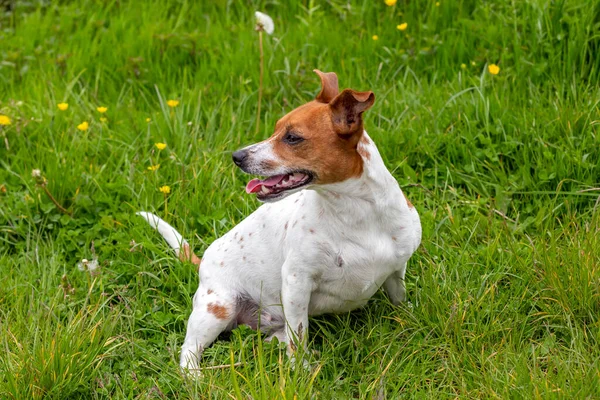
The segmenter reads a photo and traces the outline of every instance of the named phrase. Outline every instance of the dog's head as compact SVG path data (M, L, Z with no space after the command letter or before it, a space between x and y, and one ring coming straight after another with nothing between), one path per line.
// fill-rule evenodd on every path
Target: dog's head
M277 121L273 135L269 139L244 148L233 153L233 160L244 172L268 177L264 180L252 179L245 188L248 193L256 193L259 201L277 201L292 193L309 186L341 182L361 175L363 167L363 160L356 150L363 133L362 113L373 105L375 97L371 91L359 92L349 89L339 92L337 75L333 72L325 73L315 69L321 80L322 88L316 99L295 109Z

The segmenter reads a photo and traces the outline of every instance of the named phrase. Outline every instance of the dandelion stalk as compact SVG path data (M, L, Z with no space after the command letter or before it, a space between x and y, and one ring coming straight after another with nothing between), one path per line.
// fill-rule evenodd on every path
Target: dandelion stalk
M72 212L64 208L55 198L47 188L47 179L41 175L41 171L38 169L34 169L32 172L32 176L36 182L36 185L42 188L45 193L55 206L63 213L67 215L72 216Z
M256 120L256 126L255 133L258 134L260 125L260 116L263 88L264 64L263 37L263 31L270 35L274 32L274 24L272 18L262 12L255 12L256 24L256 31L258 31L259 37L260 68L257 111Z
M10 149L10 148L7 136L3 129L1 127L0 130L1 131L3 136L6 149L8 152Z
M71 217L72 213L63 207L53 196L47 188L46 186L41 186L44 191L49 198L56 206L59 210L65 214L70 215Z
M11 125L12 122L10 118L6 115L0 114L0 132L2 133L7 151L11 150L10 149L10 148L7 136L3 128L6 126Z
M260 116L261 106L263 87L264 63L263 45L262 34L263 32L261 28L258 33L259 33L259 41L260 63L260 72L259 81L258 100L257 110L256 123L256 127L255 132L257 135L259 131L260 121Z
M159 188L159 191L164 194L164 206L165 210L164 211L165 215L168 215L168 207L167 203L168 203L167 197L171 190L169 186L166 185Z

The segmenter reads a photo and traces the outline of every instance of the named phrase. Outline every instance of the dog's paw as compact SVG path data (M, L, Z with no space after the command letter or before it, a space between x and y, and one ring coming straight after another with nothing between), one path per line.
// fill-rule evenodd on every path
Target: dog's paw
M180 358L180 367L183 372L191 374L201 371L200 366L200 360L202 352L202 349L196 349L195 351L185 347L182 350Z
M283 329L271 333L267 338L266 336L265 342L271 342L274 340L272 339L277 339L279 343L284 343L286 339L285 335L285 331Z
M180 368L183 375L190 378L195 379L202 377L202 369L200 368L190 368L186 366L180 364Z

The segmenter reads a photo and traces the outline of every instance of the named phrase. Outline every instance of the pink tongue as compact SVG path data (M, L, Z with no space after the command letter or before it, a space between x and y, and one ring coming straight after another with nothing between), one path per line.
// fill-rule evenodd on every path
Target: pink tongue
M254 193L259 191L263 185L268 187L276 185L284 179L286 175L282 174L283 175L276 175L265 180L253 179L247 184L246 189L246 193Z

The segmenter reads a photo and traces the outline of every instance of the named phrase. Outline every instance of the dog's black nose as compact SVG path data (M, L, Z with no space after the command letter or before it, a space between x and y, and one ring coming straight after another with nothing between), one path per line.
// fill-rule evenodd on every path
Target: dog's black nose
M248 155L247 151L243 150L238 150L232 154L233 161L237 166L241 167L244 162L248 156Z

